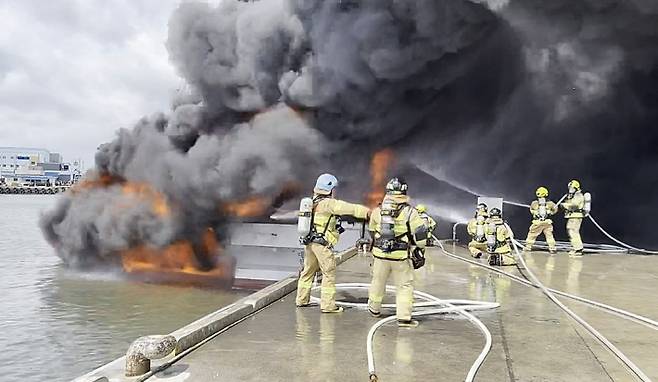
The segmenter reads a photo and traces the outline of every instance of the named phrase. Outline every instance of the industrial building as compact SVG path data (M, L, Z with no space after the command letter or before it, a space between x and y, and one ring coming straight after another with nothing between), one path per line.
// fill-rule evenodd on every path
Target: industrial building
M8 184L31 185L49 185L68 184L73 183L81 177L82 171L81 164L79 160L72 163L64 162L61 154L51 152L45 149L39 148L13 147L0 147L0 182Z

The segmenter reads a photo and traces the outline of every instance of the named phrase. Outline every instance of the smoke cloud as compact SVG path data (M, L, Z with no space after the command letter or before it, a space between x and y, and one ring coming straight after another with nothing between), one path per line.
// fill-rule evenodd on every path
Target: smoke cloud
M657 201L635 195L656 186L656 135L652 129L657 117L658 6L647 0L564 0L547 2L539 0L438 1L426 0L275 0L248 2L226 0L216 4L183 2L170 18L168 46L171 62L187 83L172 102L172 111L140 120L133 129L119 131L115 140L99 147L93 179L108 177L121 181L69 194L41 220L44 233L65 262L74 265L111 258L118 252L142 244L164 246L181 239L195 240L201 230L211 226L220 237L227 217L220 206L256 195L274 200L288 184L302 184L307 191L318 172L335 171L350 194L359 196L366 188L367 163L374 150L392 146L400 163L415 164L427 171L485 193L527 200L538 185L548 185L557 196L571 178L580 178L585 188L593 193L597 214L614 229L632 239L648 238L648 228L617 223L620 216L638 220L648 204L656 208ZM152 199L125 193L125 182L145 183L168 201L168 214L154 212ZM434 192L416 188L426 201ZM412 185L425 185L424 181L411 179Z

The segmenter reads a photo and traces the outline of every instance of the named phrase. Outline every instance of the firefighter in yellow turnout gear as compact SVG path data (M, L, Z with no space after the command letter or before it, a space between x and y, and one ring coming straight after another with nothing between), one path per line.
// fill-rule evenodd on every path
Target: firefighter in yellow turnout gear
M423 204L419 204L415 207L418 212L420 216L424 221L428 231L428 237L426 242L427 246L434 246L434 240L433 233L436 228L437 223L427 212L427 207Z
M561 205L565 211L565 217L567 221L566 229L573 249L569 253L570 256L574 257L578 257L582 256L583 244L580 233L580 229L582 221L585 216L584 210L585 206L585 199L581 189L580 181L573 180L568 183L568 194L565 200Z
M386 185L386 195L381 206L372 211L369 225L369 229L373 238L373 276L369 290L368 309L373 316L379 316L388 276L392 274L396 288L396 313L399 327L415 327L419 322L412 320L414 270L410 256L411 252L418 249L422 252L426 246L427 228L418 211L409 205L409 198L407 194L407 185L402 179L394 178Z
M553 233L553 223L550 216L558 212L557 204L547 199L549 195L548 189L544 187L539 187L536 191L537 199L532 202L530 206L530 212L533 218L526 240L525 251L531 251L536 240L539 235L544 234L550 253L556 253L556 242Z
M344 201L333 198L333 191L339 181L331 174L323 174L318 178L314 189L313 204L313 214L311 232L307 238L304 249L304 267L299 277L297 290L296 303L298 307L309 306L312 283L315 274L319 269L322 273L321 296L321 312L326 313L335 313L343 311L342 307L337 307L335 303L335 292L336 263L332 248L338 242L340 234L337 225L337 216L352 216L358 219L366 220L370 212L369 208L361 205L348 203Z
M502 211L497 208L491 208L489 215L489 221L487 225L487 231L486 235L487 241L488 261L489 265L496 265L500 266L515 265L517 264L515 259L511 253L510 236L509 232L502 218Z
M472 238L468 245L468 248L473 258L481 258L483 254L487 251L486 233L488 222L488 210L486 204L480 202L477 206L476 212L474 218L469 221L467 227L468 233Z

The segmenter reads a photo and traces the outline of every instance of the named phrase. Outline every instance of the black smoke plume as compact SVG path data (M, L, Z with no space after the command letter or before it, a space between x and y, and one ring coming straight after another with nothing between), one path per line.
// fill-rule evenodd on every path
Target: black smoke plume
M115 140L99 147L94 176L148 183L172 205L172 213L159 217L148 203L140 203L121 192L121 183L70 194L41 220L45 235L68 264L111 258L117 252L143 243L158 246L199 236L197 230L213 227L219 236L226 218L217 206L253 195L264 195L273 199L290 183L309 185L316 174L332 170L342 177L348 195L361 195L367 188L368 160L375 150L391 146L402 163L487 194L528 201L537 185L547 185L557 199L571 178L578 178L594 196L594 211L605 224L629 240L647 240L653 228L643 222L658 205L651 192L658 183L655 123L658 119L658 7L650 0L471 0L268 0L249 2L225 0L216 5L186 1L171 15L168 43L170 60L188 84L173 101L171 112L142 119L133 129L120 130ZM421 188L427 180L411 180L418 193L441 204L441 190ZM128 211L115 207L124 203L136 206Z

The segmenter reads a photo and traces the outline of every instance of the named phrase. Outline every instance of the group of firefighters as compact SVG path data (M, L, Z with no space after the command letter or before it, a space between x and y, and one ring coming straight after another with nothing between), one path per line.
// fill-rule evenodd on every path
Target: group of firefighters
M407 183L400 177L393 178L387 183L385 196L378 207L371 209L363 205L345 202L334 197L334 192L339 180L331 174L322 174L316 181L312 199L302 200L305 211L300 207L300 227L307 227L299 231L304 245L304 266L299 276L296 300L296 307L309 307L313 280L317 272L322 272L320 308L322 313L341 313L343 308L336 305L335 296L336 263L333 250L339 239L341 231L340 217L348 216L368 222L370 239L363 238L361 244L368 246L373 257L371 281L368 296L368 310L373 317L379 317L387 279L392 275L396 288L396 310L398 327L414 327L419 324L412 317L414 269L421 267L424 263L425 247L432 244L436 223L428 214L424 205L411 206ZM530 250L539 234L545 234L550 253L555 253L556 249L551 216L558 212L559 205L564 209L567 220L567 230L573 246L570 256L581 256L583 247L579 232L584 213L585 200L578 180L569 181L569 193L558 204L548 200L548 190L544 187L538 187L535 199L529 208L533 218L526 242L525 250ZM480 258L487 252L489 265L513 265L516 261L511 254L510 235L499 208L488 209L485 204L478 204L475 216L468 224L468 231L472 238L468 246L473 257Z
M532 216L532 220L525 243L524 251L530 252L538 236L544 234L550 254L557 253L557 245L553 233L553 223L551 216L557 214L560 206L564 209L565 217L567 221L566 228L572 247L569 253L570 257L582 257L583 245L580 234L580 227L587 212L586 203L586 194L582 193L580 182L572 179L568 184L568 192L563 199L556 203L548 199L550 193L546 187L539 187L536 191L536 198L530 205L530 212ZM511 253L510 236L508 229L502 218L501 210L497 208L488 209L485 204L479 203L474 216L468 223L467 229L471 239L468 245L468 249L474 258L480 258L487 252L489 265L516 265L515 260Z

